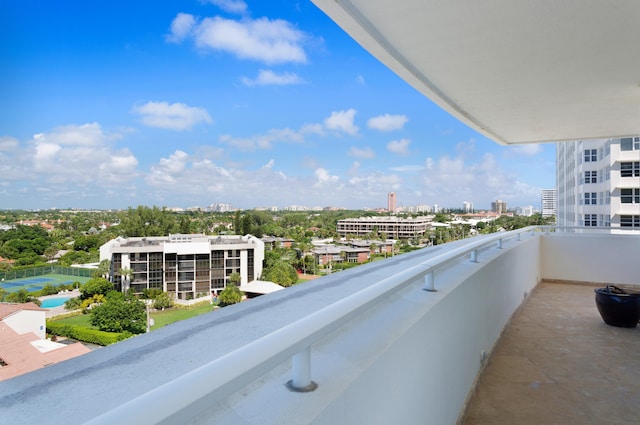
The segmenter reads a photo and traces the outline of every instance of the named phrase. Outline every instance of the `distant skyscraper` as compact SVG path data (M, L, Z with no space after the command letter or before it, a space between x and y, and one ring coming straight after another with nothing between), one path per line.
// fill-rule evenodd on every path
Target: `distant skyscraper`
M466 213L472 213L473 211L473 203L464 201L466 202L463 202L463 211Z
M526 206L524 207L518 207L516 210L516 215L529 217L533 215L534 214L534 210L533 206Z
M542 217L555 217L557 210L557 189L543 189L541 192L541 207Z
M496 202L492 202L492 204L491 208L493 212L498 212L496 213L502 214L507 212L507 203L503 201L499 200L494 201Z
M617 232L635 229L640 229L640 137L626 137L622 138L603 139L558 143L556 155L557 161L557 225L562 226L582 226L589 227L596 226L618 228Z
M396 203L397 201L395 192L391 192L389 193L388 194L388 211L392 213L395 213L396 211Z

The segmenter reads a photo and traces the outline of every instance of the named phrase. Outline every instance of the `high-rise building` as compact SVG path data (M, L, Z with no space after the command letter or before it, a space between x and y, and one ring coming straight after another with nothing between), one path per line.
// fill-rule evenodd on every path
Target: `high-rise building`
M534 214L534 210L533 206L526 206L524 207L518 207L516 210L516 215L529 217L533 215Z
M391 214L396 212L396 203L397 201L395 192L391 192L389 193L388 194L388 210Z
M463 202L463 211L466 213L472 213L473 211L473 203L464 201L466 202Z
M542 217L552 217L556 215L557 211L557 189L543 189L541 192L541 211Z
M507 211L507 203L503 201L499 200L497 200L491 203L491 210L500 214L506 213Z
M640 137L627 137L612 139L603 139L557 143L557 223L561 226L609 227L623 229L640 229Z

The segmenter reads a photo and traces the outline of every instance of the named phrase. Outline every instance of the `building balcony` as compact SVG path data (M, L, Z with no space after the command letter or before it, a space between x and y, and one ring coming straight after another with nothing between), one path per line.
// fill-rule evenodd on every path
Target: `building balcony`
M639 284L640 262L635 260L640 249L640 235L615 235L605 231L563 232L534 228L477 237L424 249L358 267L175 324L5 382L0 383L0 408L13 424L49 423L140 424L150 423L239 424L373 424L608 423L637 423L638 389L638 329L615 328L604 324L598 315L591 285Z

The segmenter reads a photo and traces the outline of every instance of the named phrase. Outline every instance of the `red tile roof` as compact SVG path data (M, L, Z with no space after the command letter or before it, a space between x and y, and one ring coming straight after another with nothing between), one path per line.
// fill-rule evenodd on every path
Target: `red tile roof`
M40 352L31 342L41 341L39 337L33 333L28 333L20 335L3 322L0 322L0 360L0 381L6 380L16 376L36 370L46 366L66 360L86 353L91 350L79 342L69 345L63 345L59 348L44 352Z

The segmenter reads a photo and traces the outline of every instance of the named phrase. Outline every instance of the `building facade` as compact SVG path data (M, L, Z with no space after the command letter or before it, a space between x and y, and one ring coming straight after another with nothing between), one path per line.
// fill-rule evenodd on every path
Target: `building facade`
M603 139L562 143L557 144L557 222L559 226L610 227L618 232L633 229L640 229L640 137L626 137L613 139Z
M557 212L557 189L543 189L541 192L541 213L542 217L552 217L556 216Z
M507 211L507 203L503 201L499 200L497 200L491 203L491 210L500 214L506 213Z
M240 284L246 284L261 277L264 255L264 243L259 239L252 236L223 236L183 235L179 234L162 237L130 238L116 238L100 247L100 260L110 260L111 266L110 279L119 290L125 291L131 288L136 292L142 292L146 289L161 289L177 299L186 300L220 291L226 287L230 275L237 272L240 276Z
M387 238L398 239L409 239L423 236L430 227L432 221L431 217L404 218L394 217L363 217L337 220L337 232L343 237L348 235L365 236L375 232L379 234L385 234Z
M391 192L389 193L388 194L388 211L391 213L395 213L397 210L397 201L396 194L395 192Z

